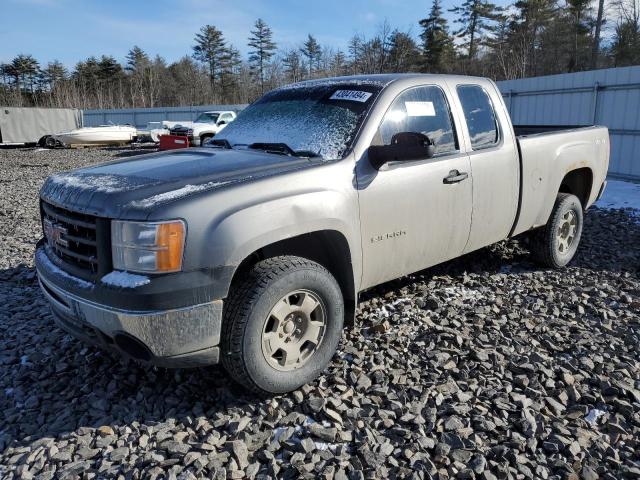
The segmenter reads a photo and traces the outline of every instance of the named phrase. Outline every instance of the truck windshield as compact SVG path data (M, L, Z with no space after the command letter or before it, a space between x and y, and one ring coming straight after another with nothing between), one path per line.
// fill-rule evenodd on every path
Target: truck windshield
M218 119L219 115L218 113L201 113L194 122L203 123L216 123Z
M254 144L285 144L294 152L309 152L326 160L342 159L349 149L382 86L374 83L359 84L334 82L324 82L316 84L287 87L268 93L240 113L235 121L226 126L215 138L221 141L227 141L231 147L247 147Z

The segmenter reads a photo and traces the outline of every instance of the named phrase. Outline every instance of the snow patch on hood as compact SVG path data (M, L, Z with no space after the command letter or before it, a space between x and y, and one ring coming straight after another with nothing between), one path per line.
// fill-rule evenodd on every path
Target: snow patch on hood
M49 258L46 254L43 248L36 250L36 260L40 263L50 271L56 274L72 281L77 285L82 288L92 288L93 284L91 283L69 274L55 265Z
M62 173L53 175L49 177L49 182L64 187L71 187L83 190L90 190L98 192L113 193L129 190L137 185L126 178L128 177L106 174L84 174L77 175L69 173Z
M130 273L125 271L114 271L102 277L101 282L107 285L123 288L136 288L150 283L149 277Z
M193 185L189 184L175 190L154 195L148 198L141 200L137 200L130 203L130 206L138 208L149 208L159 203L166 202L184 197L190 194L225 185L231 182L227 181L221 181L219 182L211 182L199 185Z

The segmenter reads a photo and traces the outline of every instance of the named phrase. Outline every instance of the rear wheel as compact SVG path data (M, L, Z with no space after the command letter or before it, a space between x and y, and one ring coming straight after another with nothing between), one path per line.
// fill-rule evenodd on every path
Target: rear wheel
M559 192L547 225L532 233L531 248L533 256L537 261L547 267L558 268L565 266L572 260L577 250L581 237L583 225L583 215L582 206L577 196Z
M299 257L283 256L267 259L258 263L233 286L226 302L222 328L222 363L232 378L247 389L264 394L283 393L293 390L315 379L326 367L335 353L342 331L344 316L344 304L340 288L334 277L321 265Z

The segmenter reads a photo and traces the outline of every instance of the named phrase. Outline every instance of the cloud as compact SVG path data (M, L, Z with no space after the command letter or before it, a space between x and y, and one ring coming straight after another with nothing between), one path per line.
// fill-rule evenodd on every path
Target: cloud
M360 19L368 23L372 23L376 21L377 17L377 15L373 12L367 12L359 15Z

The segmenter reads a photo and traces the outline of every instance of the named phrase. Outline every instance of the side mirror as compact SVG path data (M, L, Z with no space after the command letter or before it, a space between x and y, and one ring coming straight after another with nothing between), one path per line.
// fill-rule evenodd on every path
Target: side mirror
M222 120L218 122L217 125L220 126L225 125L228 123L224 120Z
M413 132L403 132L395 134L392 138L390 145L374 146L370 146L368 150L368 157L373 167L378 169L386 163L394 161L408 161L432 158L435 152L435 147L429 137L421 133Z

